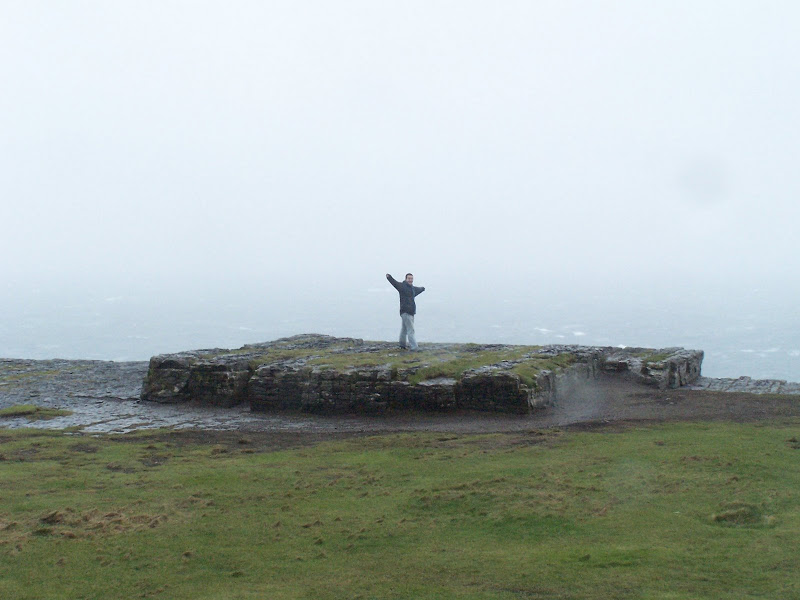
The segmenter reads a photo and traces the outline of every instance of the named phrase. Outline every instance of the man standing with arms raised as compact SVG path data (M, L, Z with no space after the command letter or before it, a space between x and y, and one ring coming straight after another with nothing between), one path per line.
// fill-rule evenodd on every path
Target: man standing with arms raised
M413 274L407 273L403 282L399 282L393 278L390 274L386 274L386 278L397 290L399 294L400 304L400 314L402 323L399 340L399 344L401 348L407 348L413 351L419 350L415 337L414 320L414 316L416 312L415 297L419 294L425 291L425 287L417 287L413 286Z

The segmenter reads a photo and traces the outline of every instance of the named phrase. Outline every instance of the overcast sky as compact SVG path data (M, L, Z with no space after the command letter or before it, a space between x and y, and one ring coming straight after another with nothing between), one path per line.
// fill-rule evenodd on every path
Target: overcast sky
M1 0L0 5L0 196L3 204L0 243L8 289L23 295L28 287L100 282L110 287L164 284L247 286L255 281L282 282L294 290L307 278L363 288L382 285L383 273L413 271L422 286L468 277L490 286L510 279L535 282L593 277L620 285L646 274L672 278L793 277L798 267L800 103L800 3L785 1L434 1L71 1Z

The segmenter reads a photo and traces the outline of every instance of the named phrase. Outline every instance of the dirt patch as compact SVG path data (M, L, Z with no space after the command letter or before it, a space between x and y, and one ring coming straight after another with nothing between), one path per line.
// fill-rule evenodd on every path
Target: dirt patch
M593 431L605 433L623 433L633 428L648 424L648 420L621 420L617 421L601 420L595 420L591 421L584 421L568 424L563 427L564 430L581 432L588 431Z
M24 448L16 451L10 454L6 459L13 460L20 462L31 460L39 454L39 450L35 448Z
M93 509L80 513L70 508L53 511L42 516L39 520L41 524L50 526L48 531L34 529L34 533L51 535L55 534L67 537L85 537L91 534L118 534L137 529L153 528L169 519L169 514L137 514L125 509L117 511L101 511L97 509Z
M172 456L166 455L153 454L153 455L146 456L141 458L140 461L144 467L148 467L152 468L160 466L166 463Z
M35 538L47 537L53 539L73 539L77 538L90 539L99 536L117 535L139 530L155 529L169 520L184 518L175 510L153 514L142 513L134 510L130 507L112 511L101 511L97 508L79 512L69 506L44 513L37 518L22 522L0 520L0 546L10 545L17 552L21 552L26 544Z
M69 449L74 452L89 453L95 453L99 451L99 446L94 444L84 443L79 443L70 446Z
M728 505L722 511L711 516L711 521L718 524L733 526L769 526L774 524L774 517L770 515L765 514L762 507L746 503L736 502Z
M211 455L250 454L288 450L311 446L321 443L358 438L374 438L366 446L382 447L388 443L380 434L407 433L403 431L383 429L365 431L327 432L295 431L291 432L257 431L239 432L235 431L183 430L142 434L133 436L113 436L113 440L122 443L141 443L145 441L153 448L162 443L167 449L201 445L210 448ZM502 435L465 439L470 431L450 433L433 439L429 437L419 438L412 436L404 442L408 447L445 448L460 450L530 446L548 444L558 439L561 432L557 429L541 430L535 429L526 431L500 431L494 432ZM164 453L155 453L141 457L140 463L146 467L156 467L165 463L170 457ZM110 470L123 470L123 465L111 463L106 467ZM404 444L392 439L391 447Z
M111 438L121 443L132 442L141 443L144 438L153 446L160 443L170 447L180 448L186 446L206 445L215 449L214 454L269 452L297 448L324 442L373 435L373 432L347 432L337 433L298 431L287 432L283 431L239 431L192 429L161 431L150 434L131 436L116 436ZM165 462L166 458L160 454L143 458L141 462L147 466L156 466Z

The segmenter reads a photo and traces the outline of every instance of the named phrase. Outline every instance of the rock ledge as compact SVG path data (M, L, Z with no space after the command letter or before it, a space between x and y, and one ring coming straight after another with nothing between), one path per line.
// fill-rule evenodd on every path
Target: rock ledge
M228 407L248 402L252 411L270 412L293 411L316 413L380 413L404 410L434 411L475 410L524 413L550 405L574 386L599 377L613 377L663 389L681 387L699 379L704 352L679 348L662 349L597 347L570 345L529 346L472 344L422 344L419 352L405 352L392 343L310 334L304 334L232 350L209 349L154 356L150 361L141 396L142 400L166 403L190 402Z

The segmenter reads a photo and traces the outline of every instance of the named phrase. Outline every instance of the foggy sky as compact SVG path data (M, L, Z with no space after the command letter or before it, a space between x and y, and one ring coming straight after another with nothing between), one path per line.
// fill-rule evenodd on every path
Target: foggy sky
M0 240L6 297L20 299L37 289L102 288L104 295L130 292L168 296L177 291L269 290L285 299L323 289L363 290L384 285L383 274L412 272L429 290L514 287L540 291L585 280L614 291L655 279L689 287L705 281L789 281L797 271L800 107L798 6L795 2L695 1L410 2L4 1L0 6L0 196L4 205Z

